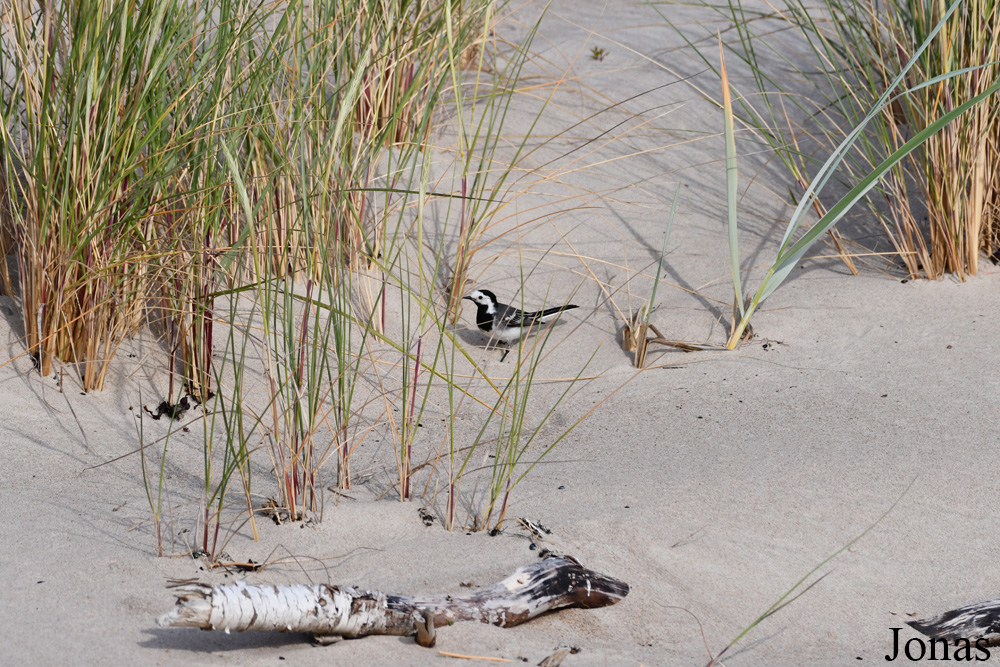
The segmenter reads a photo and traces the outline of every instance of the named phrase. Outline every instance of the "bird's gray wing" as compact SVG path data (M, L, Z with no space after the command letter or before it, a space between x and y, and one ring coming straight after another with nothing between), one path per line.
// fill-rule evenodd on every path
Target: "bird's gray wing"
M530 321L525 322L525 314L520 310L512 306L504 304L497 304L497 321L500 326L506 327L513 326L518 327L530 324Z

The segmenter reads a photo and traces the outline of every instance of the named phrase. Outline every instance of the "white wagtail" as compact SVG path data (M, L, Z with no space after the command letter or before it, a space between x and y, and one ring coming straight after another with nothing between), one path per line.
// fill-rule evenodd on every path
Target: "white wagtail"
M495 295L489 290L479 289L462 298L473 301L477 307L476 323L479 329L506 346L511 342L520 340L532 327L549 321L564 311L579 307L571 304L549 308L533 312L524 312L513 306L498 302Z

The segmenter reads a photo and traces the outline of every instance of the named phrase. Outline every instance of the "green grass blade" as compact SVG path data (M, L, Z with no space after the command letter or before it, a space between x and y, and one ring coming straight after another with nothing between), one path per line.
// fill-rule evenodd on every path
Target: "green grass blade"
M735 296L741 315L745 315L739 256L737 211L738 197L738 174L734 127L734 120L730 87L725 62L721 35L719 35L720 75L722 83L725 132L727 195L729 251L732 277Z
M712 662L716 661L754 628L766 619L795 598L789 599L807 580L828 563L862 539L876 527L896 508L912 487L916 480L915 477L890 507L862 532L834 552L814 567L802 577L762 614L751 623L718 654Z
M663 264L666 253L678 202L681 183L682 182L678 181L673 198L667 222L667 226L659 260L656 277L653 286L649 304L646 309L646 318L647 324L651 314L662 272Z

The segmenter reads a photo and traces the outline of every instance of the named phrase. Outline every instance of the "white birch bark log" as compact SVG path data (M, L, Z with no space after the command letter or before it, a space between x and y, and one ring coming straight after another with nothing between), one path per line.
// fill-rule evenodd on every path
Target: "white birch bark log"
M311 633L321 637L332 635L353 638L376 634L413 635L421 624L426 625L425 610L432 612L434 626L440 627L455 621L473 620L505 627L517 625L548 611L569 607L596 608L615 604L629 593L628 584L586 569L572 558L555 557L522 567L493 587L467 596L436 596L422 597L395 595L325 584L284 586L248 585L242 582L215 586L190 582L171 587L178 600L174 609L156 621L162 627L191 627L229 631L249 630Z

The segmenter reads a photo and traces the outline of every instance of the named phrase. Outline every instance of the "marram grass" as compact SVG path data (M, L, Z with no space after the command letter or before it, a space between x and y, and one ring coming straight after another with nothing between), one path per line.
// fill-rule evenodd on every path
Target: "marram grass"
M57 361L78 369L85 390L101 389L120 342L145 323L161 336L169 364L168 402L189 393L207 405L200 551L216 554L227 485L240 479L248 509L251 450L266 450L278 484L277 506L292 519L322 510L319 470L329 462L337 466L337 487L351 488L350 460L359 430L355 393L366 346L391 342L385 335L385 289L392 286L414 302L412 331L435 331L435 339L449 340L432 284L447 259L438 251L432 271L412 266L412 204L429 196L427 161L437 108L448 99L470 124L461 146L463 245L456 265L467 274L480 222L488 218L507 173L492 166L510 90L528 51L518 46L510 70L497 71L483 46L497 8L491 0L416 2L341 0L325 3L214 0L207 5L168 0L136 4L88 0L40 5L21 1L5 4L0 68L5 84L0 112L5 142L0 189L0 249L17 256L17 272L0 271L0 289L20 296L28 349L46 375ZM400 485L408 498L415 430L432 378L454 382L437 368L443 347L424 348L423 333L398 341L406 370ZM242 393L245 361L262 360L267 380L267 406L254 408ZM154 517L162 518L165 439L158 483L144 464ZM249 301L260 330L241 323L240 300ZM465 70L471 64L476 84L466 93ZM373 297L370 276L382 276Z
M921 268L932 278L946 271L974 273L982 250L992 253L997 233L991 230L998 210L990 189L996 181L996 142L1000 71L995 57L998 13L976 1L956 0L949 5L897 2L902 28L883 25L873 5L828 1L822 9L795 4L787 11L763 14L751 12L736 4L714 9L730 17L739 37L739 47L728 47L748 67L759 90L752 98L762 100L756 107L745 97L734 101L722 51L720 65L689 41L696 54L721 76L726 144L731 269L735 295L734 320L727 346L732 350L742 339L757 308L783 283L813 243L831 230L856 205L864 200L880 216L885 202L896 217L898 234L885 225L911 273ZM734 119L737 115L757 140L770 146L804 187L774 259L755 292L744 295L737 242ZM801 153L796 135L786 137L783 129L796 127L787 106L805 110L811 118L834 123L824 127L827 158L814 170L812 156ZM804 36L803 44L819 62L818 72L807 73L772 34L758 35L759 25L773 27L770 19L789 24ZM828 95L822 103L786 89L760 54L763 48L791 70L800 72L807 85ZM904 190L914 176L913 165L923 165L924 174L919 174L931 220L937 206L942 222L924 229L913 223L912 212L921 205ZM848 191L829 207L820 199L832 180L840 180ZM817 221L807 226L806 216L813 207L821 213ZM947 198L933 195L952 184ZM808 182L801 175L815 171Z
M865 202L871 214L878 219L911 277L938 278L949 272L963 278L978 271L981 259L1000 250L1000 98L992 89L1000 74L1000 8L994 0L855 2L827 0L815 5L795 1L782 8L759 11L738 4L704 5L729 20L740 39L726 46L751 72L755 93L737 100L735 115L760 143L772 148L803 191L799 200L825 216L830 203L817 197L831 177L849 189L896 155ZM834 153L837 170L824 169L825 156ZM920 135L925 141L899 155L899 150ZM978 101L959 115L951 113L972 98ZM697 51L704 62L717 70L707 50Z

